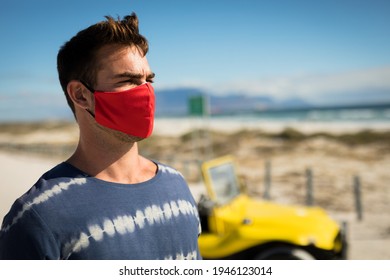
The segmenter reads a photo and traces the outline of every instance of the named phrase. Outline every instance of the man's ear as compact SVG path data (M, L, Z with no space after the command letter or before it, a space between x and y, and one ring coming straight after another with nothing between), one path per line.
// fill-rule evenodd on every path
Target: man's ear
M76 108L77 105L80 108L84 109L88 109L92 107L91 104L93 103L92 96L92 95L88 89L86 89L84 85L79 81L75 80L72 80L68 83L67 88L67 92L69 96L73 102Z

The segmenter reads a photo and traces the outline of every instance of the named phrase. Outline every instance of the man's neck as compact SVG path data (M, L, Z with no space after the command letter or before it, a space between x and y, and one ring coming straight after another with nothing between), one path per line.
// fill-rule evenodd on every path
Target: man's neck
M98 141L88 141L88 139L80 139L78 146L75 152L67 161L70 164L81 170L89 175L105 181L127 184L132 184L146 181L152 178L156 174L157 168L155 164L139 155L137 143L118 143Z

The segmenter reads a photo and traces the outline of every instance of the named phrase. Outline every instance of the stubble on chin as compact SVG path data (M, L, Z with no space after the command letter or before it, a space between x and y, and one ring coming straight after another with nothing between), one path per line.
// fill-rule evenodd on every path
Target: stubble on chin
M143 140L145 138L130 135L123 133L119 131L114 131L114 136L119 140L125 143L135 143Z
M134 143L139 142L145 139L146 138L131 135L124 133L120 131L114 130L103 126L99 124L97 124L100 129L105 133L113 135L115 138L121 142L126 143Z

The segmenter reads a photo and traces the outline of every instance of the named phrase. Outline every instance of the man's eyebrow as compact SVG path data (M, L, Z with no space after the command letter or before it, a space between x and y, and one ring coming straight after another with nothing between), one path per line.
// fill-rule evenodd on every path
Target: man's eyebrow
M125 72L123 73L117 74L112 77L115 78L119 78L136 79L142 79L143 77L143 75L139 73ZM151 73L147 75L147 79L151 79L155 77L155 73L151 72L153 73Z

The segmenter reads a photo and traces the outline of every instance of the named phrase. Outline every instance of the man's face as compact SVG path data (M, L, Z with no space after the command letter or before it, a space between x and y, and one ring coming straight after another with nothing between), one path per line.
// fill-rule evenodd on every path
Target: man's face
M94 86L95 90L101 91L114 92L124 91L135 87L146 82L153 82L154 74L151 70L146 57L135 47L128 47L117 45L111 45L102 48L98 51L97 56L99 62L98 67L96 83ZM116 138L126 142L136 142L142 140L142 138L131 136L124 133L106 128L98 124L101 129L115 136Z

